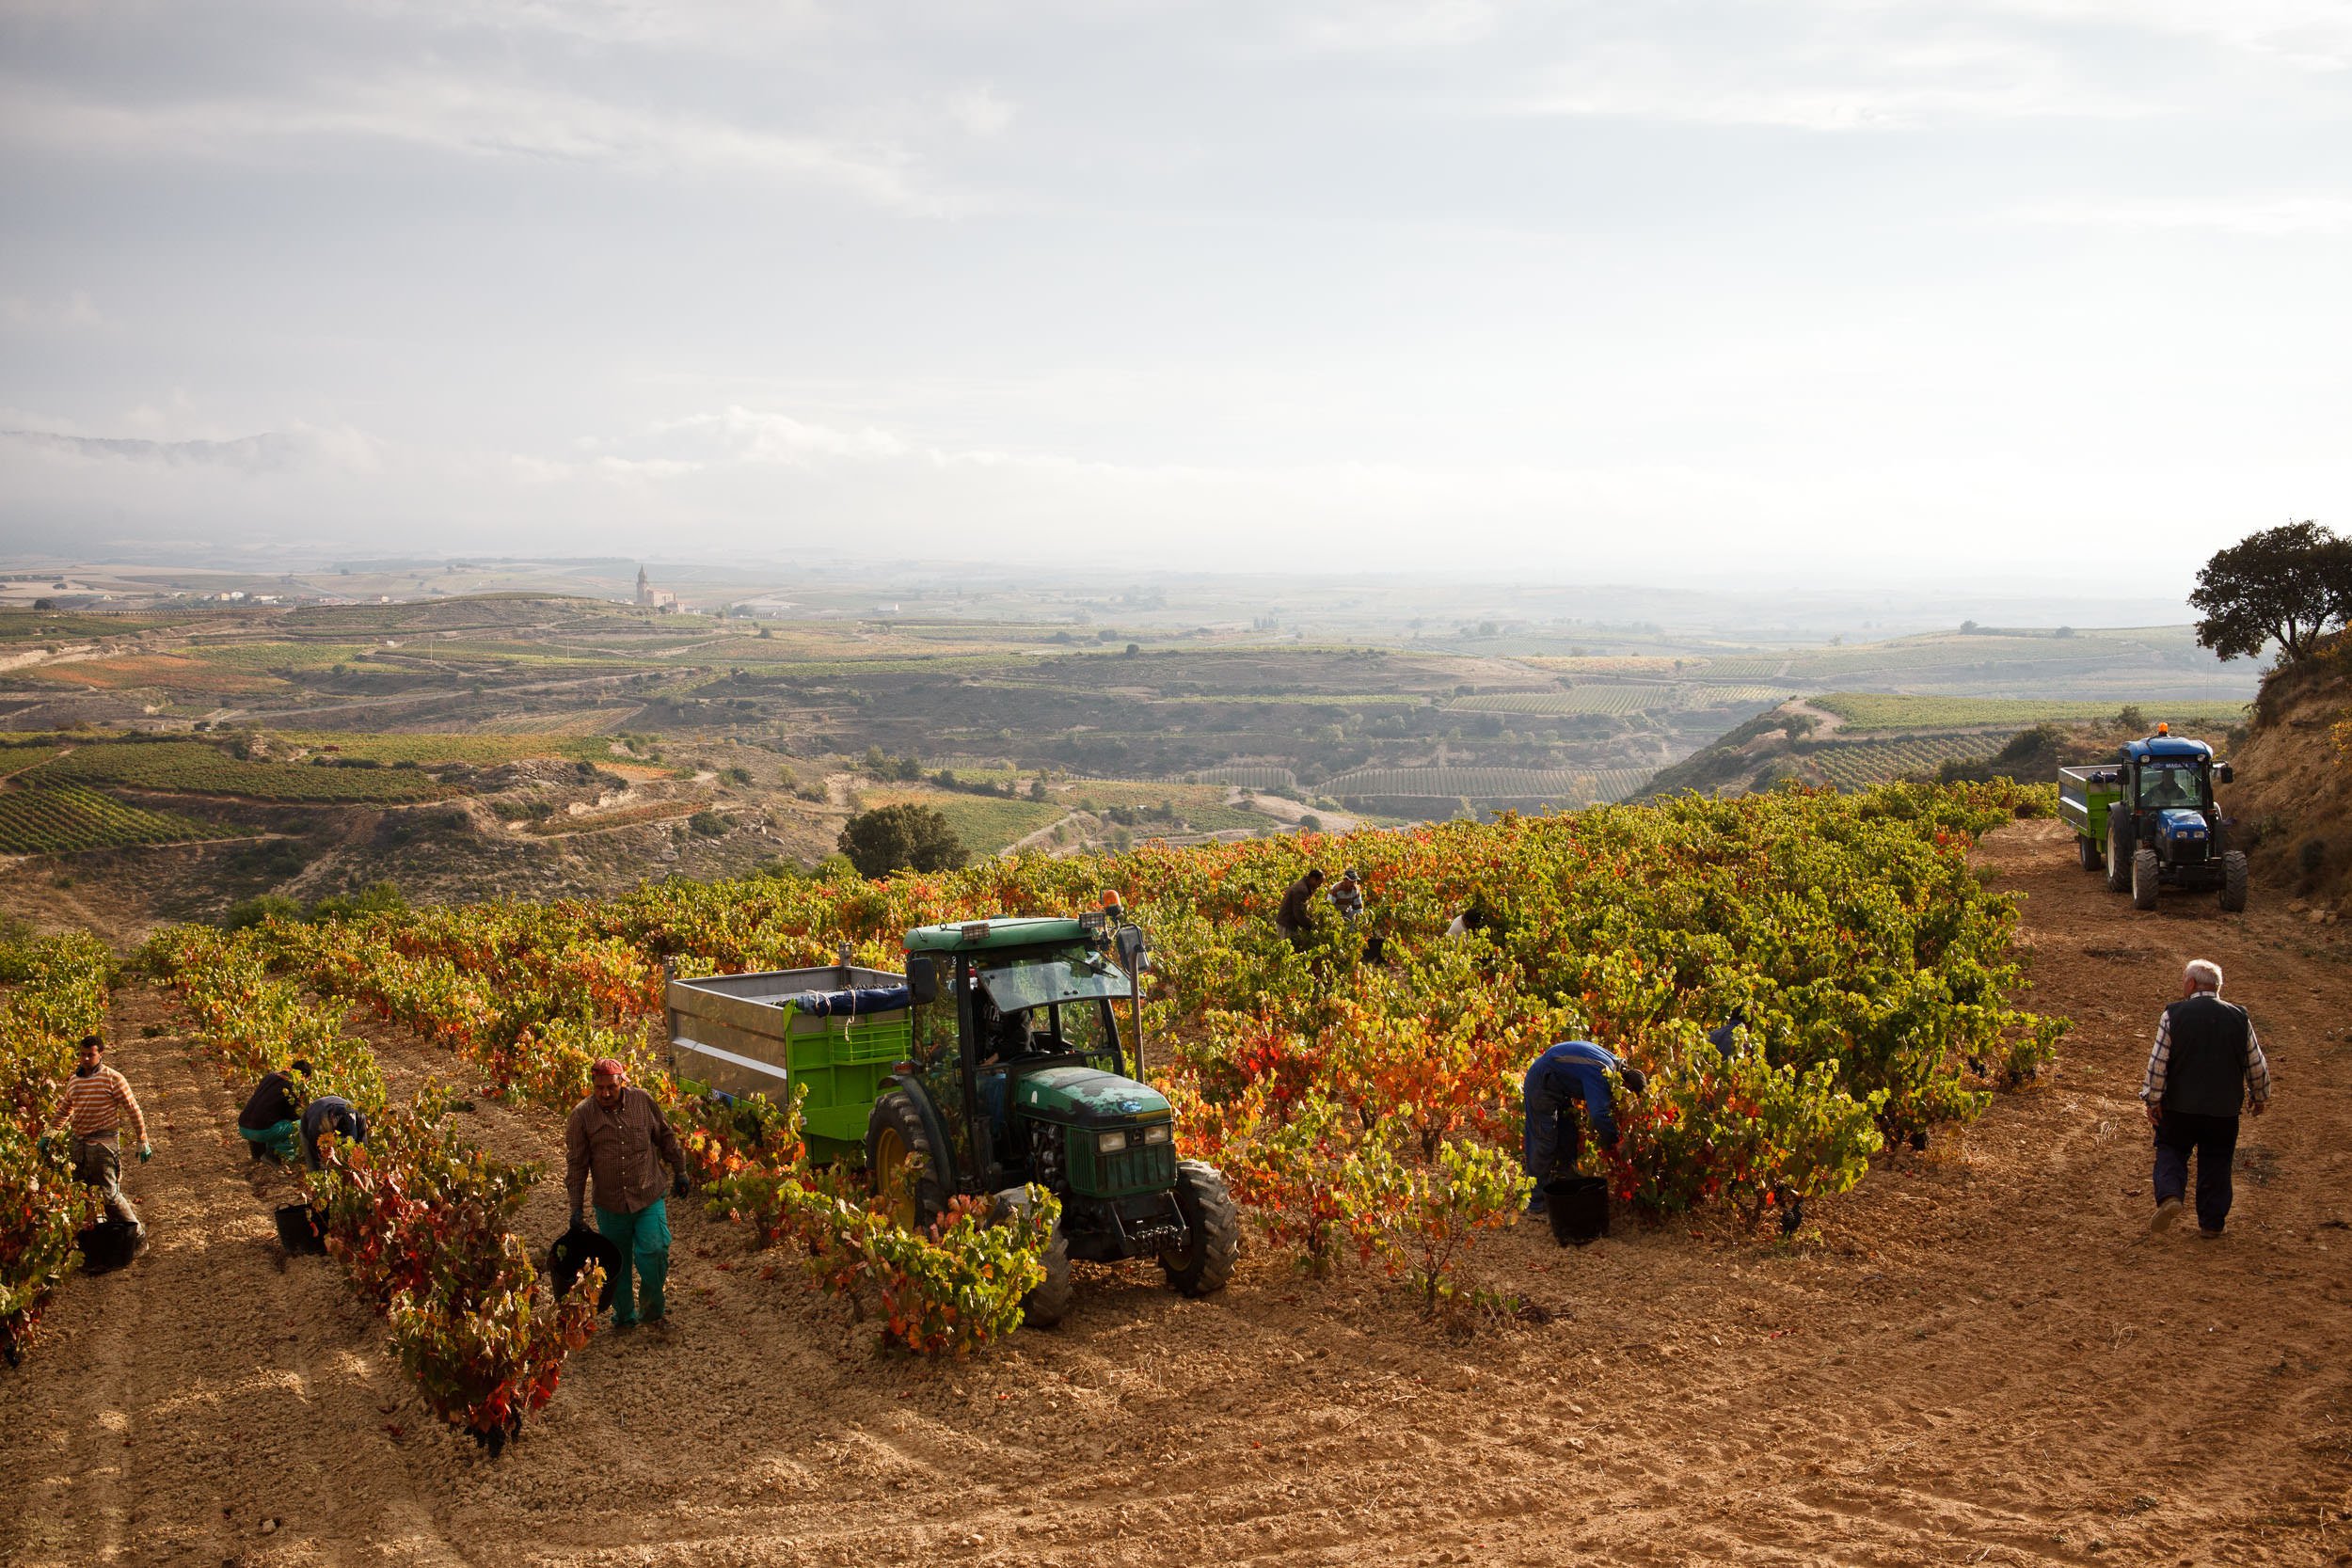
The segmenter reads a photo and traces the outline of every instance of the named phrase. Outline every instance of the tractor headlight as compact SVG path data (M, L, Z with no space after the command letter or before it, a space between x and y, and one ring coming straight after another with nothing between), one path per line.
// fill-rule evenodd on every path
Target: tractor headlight
M1144 1130L1143 1141L1146 1146L1167 1144L1172 1139L1172 1130L1170 1124L1164 1123L1149 1126Z
M1127 1143L1127 1134L1124 1130L1101 1132L1097 1135L1097 1152L1104 1154L1113 1154L1123 1150Z

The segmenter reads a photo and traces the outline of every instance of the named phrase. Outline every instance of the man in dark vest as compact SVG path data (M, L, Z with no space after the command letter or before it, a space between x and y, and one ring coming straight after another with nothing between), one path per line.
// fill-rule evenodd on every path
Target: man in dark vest
M2169 1006L2160 1019L2141 1093L2154 1134L2154 1211L2152 1231L2168 1230L2182 1214L2190 1153L2197 1158L2196 1211L2202 1239L2218 1239L2233 1201L2232 1168L2242 1106L2259 1117L2265 1111L2271 1087L2267 1063L2246 1011L2219 998L2223 974L2216 963L2199 958L2185 966L2182 1000Z

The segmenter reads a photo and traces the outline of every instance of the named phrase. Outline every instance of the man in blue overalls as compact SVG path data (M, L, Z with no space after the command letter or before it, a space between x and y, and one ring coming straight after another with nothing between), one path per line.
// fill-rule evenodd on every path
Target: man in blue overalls
M1583 1134L1576 1105L1581 1099L1598 1145L1613 1148L1618 1140L1612 1101L1612 1074L1629 1092L1640 1094L1645 1088L1645 1076L1605 1049L1589 1041L1570 1040L1553 1045L1531 1065L1524 1081L1525 1136L1522 1164L1535 1185L1526 1212L1537 1215L1547 1211L1544 1188L1557 1167L1572 1172L1580 1160Z

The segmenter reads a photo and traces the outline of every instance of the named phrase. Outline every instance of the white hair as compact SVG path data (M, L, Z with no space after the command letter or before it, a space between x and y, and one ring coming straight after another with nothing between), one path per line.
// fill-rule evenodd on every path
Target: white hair
M2185 977L2199 990L2218 992L2223 986L2222 969L2213 961L2201 958L2189 961L2185 967Z

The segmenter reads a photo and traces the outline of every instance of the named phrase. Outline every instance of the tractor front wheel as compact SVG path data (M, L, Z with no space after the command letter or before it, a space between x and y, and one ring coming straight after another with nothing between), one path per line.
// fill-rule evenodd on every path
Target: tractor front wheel
M2159 861L2154 849L2142 847L2132 856L2130 871L2130 886L2134 907L2138 910L2153 910L2157 907L2159 883Z
M925 1229L934 1223L946 1206L946 1196L923 1119L911 1095L899 1088L879 1097L871 1110L866 1143L866 1164L877 1202L903 1229Z
M2105 861L2106 879L2108 891L2119 893L2128 891L2131 880L2132 855L2121 832L2122 825L2112 810L2109 816Z
M1159 1259L1172 1288L1190 1298L1209 1294L1227 1287L1242 1248L1239 1212L1218 1169L1198 1161L1180 1161L1173 1194L1187 1228L1185 1243L1163 1251Z
M1067 1238L1064 1228L1057 1222L1049 1243L1041 1256L1046 1277L1022 1298L1023 1322L1027 1325L1049 1329L1060 1323L1073 1304L1073 1294Z
M2099 847L2089 835L2077 833L2078 859L2081 868L2087 871L2097 871L2103 868L2103 858Z
M2247 905L2249 879L2249 863L2244 853L2233 851L2223 856L2223 880L2218 905L2224 911L2236 912L2244 911Z

